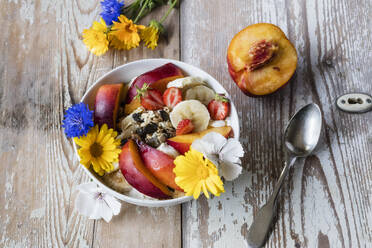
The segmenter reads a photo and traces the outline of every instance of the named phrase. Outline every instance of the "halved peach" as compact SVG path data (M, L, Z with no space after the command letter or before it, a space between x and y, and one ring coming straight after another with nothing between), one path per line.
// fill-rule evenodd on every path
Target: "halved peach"
M205 135L210 132L215 132L219 133L225 137L229 137L230 132L231 134L232 128L229 126L225 126L223 127L216 127L207 129L201 132L193 133L182 135L176 136L167 140L167 143L174 148L179 152L183 154L189 150L191 145L192 144L194 140L202 138Z
M107 124L109 128L116 128L117 113L120 103L124 101L126 94L128 89L126 85L122 84L108 84L106 85L102 85L98 90L96 94L94 112L94 123L100 125Z
M129 184L140 192L148 196L159 199L165 199L169 198L172 194L170 190L153 175L146 167L139 153L138 148L136 144L133 140L128 140L128 142L123 146L122 151L119 157L119 166L123 175Z
M233 37L228 48L227 55L228 70L233 80L246 95L257 96L271 94L286 84L292 76L296 69L297 63L297 54L294 47L280 28L272 24L264 23L260 23L246 27Z

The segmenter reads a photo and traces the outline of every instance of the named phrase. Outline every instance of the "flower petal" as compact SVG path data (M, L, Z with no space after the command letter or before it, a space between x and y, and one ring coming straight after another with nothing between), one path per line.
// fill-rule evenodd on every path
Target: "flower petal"
M77 210L80 214L88 217L91 215L92 211L92 206L94 206L95 202L95 201L91 194L87 193L79 192L75 199L75 206Z
M209 154L204 156L216 166L220 165L219 164L219 160L218 155L214 154Z
M113 211L112 210L107 204L104 200L101 199L99 202L99 209L98 207L99 212L97 214L101 217L107 222L108 222L112 219L113 215Z
M232 163L236 163L240 160L238 159L244 155L244 151L242 146L240 142L238 140L230 138L222 149L219 155L221 161L227 161Z
M202 185L202 189L203 191L205 196L208 198L210 197L207 189L206 184L204 181Z
M210 144L212 144L214 145L215 153L218 153L225 144L227 140L224 136L219 133L215 132L212 132L208 133L202 137L202 140Z
M95 219L97 220L102 218L102 217L101 213L103 212L102 209L102 205L100 201L99 200L95 200L94 204L91 207L91 214L89 215L89 219Z
M198 199L198 198L200 195L202 183L202 181L199 181L196 185L194 189L193 195L194 199Z
M225 178L226 180L231 181L235 179L240 175L242 171L242 167L238 164L233 163L226 161L224 161L220 163L220 172L221 176Z
M78 185L76 189L83 193L88 194L96 194L94 193L98 192L98 188L96 183L92 182L86 182L88 183L83 183L79 185Z
M210 144L201 139L196 139L191 145L192 148L200 152L206 156L210 155L211 154L215 153L213 144Z
M221 149L225 144L226 142L226 138L222 135L216 132L210 132L202 137L201 139L198 139L193 142L191 146L194 149L200 152L213 163L213 164L218 165L218 161L217 156L219 153Z
M98 134L95 142L102 144L100 143L102 143L102 139L105 137L106 133L107 132L102 132L102 128L101 130Z
M79 145L81 147L85 147L90 146L92 142L88 139L85 138L85 136L83 136L80 138L76 137L73 139L77 145Z
M217 195L219 191L215 185L212 179L210 177L206 179L206 186L207 188L212 194Z
M119 201L114 197L109 194L105 194L104 199L104 200L111 210L114 215L118 215L119 214L121 209L121 205L120 201Z

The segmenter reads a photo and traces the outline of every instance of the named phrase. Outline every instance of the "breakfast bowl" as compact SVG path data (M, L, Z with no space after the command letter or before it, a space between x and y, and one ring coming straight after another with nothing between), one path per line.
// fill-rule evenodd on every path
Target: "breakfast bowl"
M144 59L131 62L118 67L107 73L98 79L86 92L82 98L81 102L87 104L92 111L95 107L96 96L100 86L123 83L128 84L128 88L133 83L133 79L146 72L170 63L179 68L185 76L191 76L200 78L213 90L218 94L223 95L228 98L230 98L228 93L220 83L210 75L204 71L192 65L175 60L167 59ZM109 193L121 200L135 205L151 207L165 207L180 204L191 200L193 196L180 196L176 198L166 199L156 199L149 197L147 197L138 192L136 193L130 192L126 193L120 192L108 186L102 178L90 167L89 169L84 166L82 167L92 180ZM230 101L229 124L231 127L234 139L239 139L239 132L240 134L238 115L234 103ZM76 155L77 153L78 146L73 142ZM127 94L130 98L130 88Z

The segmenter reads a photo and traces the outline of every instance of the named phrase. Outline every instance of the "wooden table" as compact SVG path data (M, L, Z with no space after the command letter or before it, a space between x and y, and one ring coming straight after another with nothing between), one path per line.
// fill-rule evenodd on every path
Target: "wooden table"
M179 9L172 14L165 25L170 33L167 45L165 41L154 51L141 47L128 52L111 51L99 58L89 53L82 42L81 34L99 15L99 1L8 0L0 2L0 83L0 247L191 247L246 247L247 230L260 206L266 201L282 169L284 149L281 138L288 119L300 107L311 101L319 104L324 115L324 126L317 152L305 160L300 160L292 170L279 200L278 221L266 247L372 247L372 146L371 113L356 115L340 112L335 105L336 96L349 92L372 92L371 78L372 56L372 1L334 1L330 0L302 1L210 1L184 0ZM113 68L133 60L153 57L160 57L178 59L202 68L222 83L231 94L241 118L241 140L247 153L243 161L245 171L235 182L225 184L226 194L208 201L204 197L181 206L165 208L145 208L123 203L121 214L108 223L90 220L79 215L74 207L75 189L77 185L88 180L74 154L71 141L65 137L60 125L64 109L80 100L85 91L99 77ZM295 45L299 56L297 71L289 85L274 95L262 98L247 98L231 80L227 72L226 49L234 34L246 26L258 22L269 22L279 25ZM162 7L154 14L159 17L166 10Z

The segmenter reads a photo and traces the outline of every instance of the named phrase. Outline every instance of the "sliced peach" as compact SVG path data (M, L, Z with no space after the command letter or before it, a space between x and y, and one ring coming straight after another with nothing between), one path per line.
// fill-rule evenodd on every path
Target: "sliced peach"
M156 178L152 174L147 168L143 162L139 153L138 148L136 144L133 140L129 140L123 147L121 153L119 157L119 166L123 175L129 184L140 192L148 196L159 199L165 199L169 198L172 194L170 190Z
M191 145L192 144L194 140L202 138L205 135L210 132L215 132L219 133L225 137L229 137L230 132L231 133L232 129L229 125L224 127L216 127L207 129L201 132L182 135L176 136L167 140L167 143L174 148L179 152L183 154L189 150Z
M151 88L159 90L162 94L167 88L167 84L172 81L176 79L184 77L183 75L176 75L178 76L169 77L159 80L152 84L151 83Z
M145 165L159 181L168 186L179 191L183 191L175 182L175 175L173 171L175 166L173 162L174 158L165 153L154 148L142 142L139 142L138 145L140 153Z
M292 76L296 69L297 63L297 54L295 48L285 35L280 28L272 24L264 23L259 23L247 27L234 36L228 48L227 55L228 70L233 80L246 95L257 96L271 94L286 84Z
M130 103L126 104L125 103L124 111L126 115L128 115L138 108L141 107L141 103L139 98L137 98L133 99Z
M147 72L137 77L132 84L128 92L127 103L131 102L137 94L137 88L141 88L146 83L150 85L160 89L160 90L164 91L168 82L180 77L184 76L180 68L175 65L171 63L168 63L164 65Z
M109 128L116 128L117 113L120 104L125 98L128 89L126 85L122 84L109 84L105 85L102 85L98 90L96 94L94 112L94 123L100 125L107 124Z

